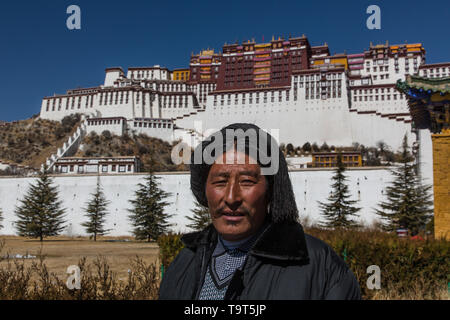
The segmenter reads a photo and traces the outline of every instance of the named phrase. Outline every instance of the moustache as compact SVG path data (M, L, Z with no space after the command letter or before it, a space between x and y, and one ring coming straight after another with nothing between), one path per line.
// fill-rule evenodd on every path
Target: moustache
M249 214L249 210L245 208L240 208L237 210L231 210L224 207L222 207L217 210L216 211L216 215L220 215L239 216L244 216Z

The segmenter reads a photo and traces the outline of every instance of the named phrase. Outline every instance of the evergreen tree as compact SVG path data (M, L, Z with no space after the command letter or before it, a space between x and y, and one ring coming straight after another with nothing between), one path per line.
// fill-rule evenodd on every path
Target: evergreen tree
M3 212L1 208L0 209L0 228L1 230L3 228L3 224L2 223L4 218L3 217Z
M383 228L387 231L394 231L400 228L406 228L413 234L415 234L424 228L429 221L433 212L432 206L433 204L430 193L431 185L423 185L421 180L416 173L416 166L414 159L409 150L406 134L403 140L401 152L399 159L400 165L391 170L394 178L386 189L386 194L387 200L380 203L376 213L385 221Z
M312 151L315 152L319 152L320 150L319 145L318 147L317 143L314 142L311 147Z
M305 152L311 152L311 150L312 148L310 143L308 142L307 142L302 146L302 150Z
M204 229L206 227L212 222L209 210L208 208L203 206L196 201L195 202L195 208L190 210L193 212L193 216L186 216L187 219L193 223L191 223L186 226L196 231L200 231Z
M145 239L148 241L157 239L162 234L168 232L169 226L168 219L173 216L164 212L164 209L169 203L164 200L171 195L159 188L158 181L160 178L155 176L152 171L153 166L151 164L149 174L145 179L145 183L138 183L138 189L135 193L135 199L129 201L134 208L127 210L131 213L129 217L133 226L133 233L138 240Z
M290 143L289 142L286 146L286 151L287 155L292 155L294 151L294 148L292 144Z
M329 152L330 150L330 149L327 143L325 141L320 148L320 151L325 152Z
M62 206L62 202L58 200L58 191L56 186L52 186L53 181L48 175L46 166L44 170L40 172L38 181L35 185L31 185L23 200L20 201L21 205L16 208L15 212L18 218L16 222L16 227L19 235L35 238L39 238L42 242L44 237L58 235L65 227L64 215L65 210Z
M97 181L97 185L95 193L91 194L92 198L87 204L87 207L85 208L86 216L89 220L81 224L85 228L87 233L93 235L94 241L96 241L98 235L104 235L110 231L110 229L105 229L104 225L105 223L105 217L108 213L107 208L110 202L106 200L106 198L102 190L100 183L100 178L98 175Z
M333 190L328 198L328 203L318 202L325 220L322 224L323 227L328 228L338 228L340 227L347 228L358 227L357 223L350 219L352 216L356 216L356 213L362 209L360 208L352 206L358 201L353 200L349 200L350 196L347 183L346 185L345 167L343 163L341 154L338 154L337 167L334 175L331 179L335 182L331 186Z

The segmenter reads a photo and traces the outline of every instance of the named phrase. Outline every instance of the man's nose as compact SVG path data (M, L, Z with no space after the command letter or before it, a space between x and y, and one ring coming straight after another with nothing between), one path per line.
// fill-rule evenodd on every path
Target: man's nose
M231 210L236 210L241 205L242 201L240 186L238 182L236 181L230 181L230 182L227 187L226 191L225 200L226 204L230 207Z

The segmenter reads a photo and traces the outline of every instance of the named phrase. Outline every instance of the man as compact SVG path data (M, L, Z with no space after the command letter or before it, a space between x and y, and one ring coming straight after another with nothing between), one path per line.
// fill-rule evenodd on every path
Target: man
M213 223L202 231L183 235L182 240L185 246L168 268L160 285L160 299L240 300L289 299L360 299L360 288L353 274L341 258L324 242L304 233L301 225L297 222L299 217L285 159L274 138L257 126L249 124L232 124L213 135L197 147L191 158L191 189L199 203L209 208ZM213 161L207 162L204 157L198 164L199 155L205 156L210 149ZM230 132L246 132L255 131L256 135L237 135L229 137Z

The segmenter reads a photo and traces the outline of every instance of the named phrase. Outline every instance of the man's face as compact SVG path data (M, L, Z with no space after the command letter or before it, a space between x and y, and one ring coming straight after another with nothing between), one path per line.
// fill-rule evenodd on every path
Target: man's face
M232 241L237 241L245 238L255 233L263 224L266 216L267 204L266 196L267 184L266 179L261 173L260 166L252 159L251 163L247 154L232 149L222 155L222 163L215 162L210 169L206 184L206 195L213 224L217 231L225 240Z

